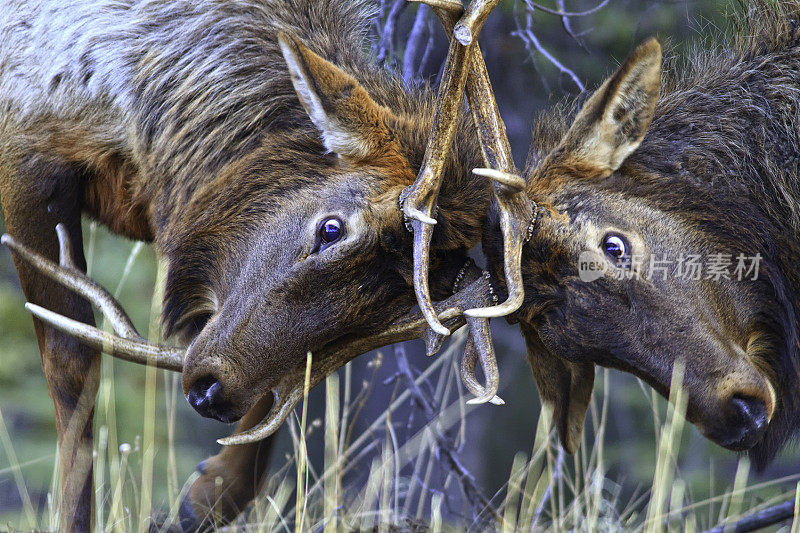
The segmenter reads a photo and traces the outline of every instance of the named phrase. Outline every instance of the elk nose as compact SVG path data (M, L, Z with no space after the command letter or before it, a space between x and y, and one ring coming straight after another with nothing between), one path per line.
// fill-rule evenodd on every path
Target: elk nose
M232 416L230 407L223 394L223 388L220 382L210 374L195 381L190 387L187 396L187 400L198 413L205 417L212 418L225 422L230 422L235 421L235 417Z
M729 434L722 445L733 450L740 451L748 449L755 445L762 437L769 423L769 417L765 401L759 398L734 393L730 401Z

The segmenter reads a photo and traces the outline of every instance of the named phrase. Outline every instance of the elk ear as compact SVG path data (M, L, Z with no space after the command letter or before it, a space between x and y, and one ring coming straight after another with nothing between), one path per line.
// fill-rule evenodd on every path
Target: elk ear
M312 51L291 35L281 32L279 36L279 44L288 68L293 85L299 99L315 126L320 130L323 143L328 150L342 156L363 159L373 154L391 140L391 134L386 125L391 113L388 109L376 103L354 77Z
M563 152L598 170L601 175L608 176L619 168L627 157L640 145L652 121L661 85L662 50L659 43L651 38L636 49L614 75L605 81L601 87L588 99L571 126L562 143Z
M579 363L568 361L552 354L540 344L537 336L524 333L528 347L528 358L542 402L553 410L553 421L564 449L569 453L574 453L579 446L586 416L593 389L594 379L594 365L590 363Z

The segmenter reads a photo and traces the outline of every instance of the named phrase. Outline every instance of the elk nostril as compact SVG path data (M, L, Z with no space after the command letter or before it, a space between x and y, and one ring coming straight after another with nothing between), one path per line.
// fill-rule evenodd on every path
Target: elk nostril
M714 440L719 444L731 450L742 451L752 448L761 440L767 428L769 421L766 402L762 399L744 394L737 393L730 398L727 409L728 413Z
M754 432L759 433L765 429L769 422L766 404L763 400L753 397L739 394L735 394L732 398L731 402L743 426L747 427Z
M216 399L220 394L222 390L221 384L214 377L209 375L198 379L191 387L187 396L188 402L197 410L202 414L210 408L214 404Z
M232 422L237 420L242 416L236 412L235 405L227 395L229 393L224 391L221 382L216 379L213 375L207 375L199 379L192 383L186 396L187 400L194 409L201 415L208 418L213 418L226 423Z

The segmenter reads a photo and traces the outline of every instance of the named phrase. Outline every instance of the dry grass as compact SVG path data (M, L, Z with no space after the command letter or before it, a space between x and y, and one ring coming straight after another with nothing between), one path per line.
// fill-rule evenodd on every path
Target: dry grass
M684 425L685 399L680 388L674 390L664 421L660 421L663 404L654 394L650 395L659 444L653 458L656 467L652 487L630 501L622 501L620 484L609 476L605 452L609 397L609 372L601 369L594 401L588 415L593 442L583 442L578 455L565 456L550 429L550 413L542 410L530 451L516 453L506 484L497 493L470 500L465 492L474 480L456 464L442 458L457 457L469 441L467 428L472 410L497 407L468 406L457 375L457 358L463 347L464 333L455 334L448 347L413 379L416 386L402 386L401 376L395 377L396 394L383 413L366 430L354 435L353 422L368 396L361 383L354 383L350 366L325 380L325 420L307 420L307 401L287 423L293 450L274 472L251 509L229 531L335 531L361 529L388 531L391 526L429 528L434 531L466 530L533 531L700 530L700 526L726 522L784 499L795 499L800 507L800 474L759 484L748 484L749 463L742 458L732 487L721 488L713 497L693 501L677 464ZM163 391L158 390L158 373L152 369L147 372L143 391L145 425L140 437L130 445L117 441L114 360L105 357L96 414L95 485L97 489L95 520L97 531L145 531L151 524L153 510L153 484L166 482L168 497L165 526L175 521L180 501L195 475L180 485L175 454L175 406L182 400L176 375L163 373ZM0 443L11 466L0 471L13 478L23 502L17 521L7 525L12 528L53 530L58 521L54 481L51 486L49 504L39 512L33 507L13 442L0 413ZM414 405L415 394L427 394L425 401L435 408L426 424L403 440L397 434ZM325 444L322 464L316 464L308 454L306 439L317 438L320 430ZM160 291L154 292L149 335L157 338ZM134 245L115 292L121 292L141 247ZM461 494L463 518L447 508L448 493ZM167 472L153 470L155 449L167 456ZM156 400L165 392L167 420L156 420ZM445 471L444 492L430 488L435 472ZM167 424L167 441L155 439L154 424ZM353 483L357 470L369 469L366 483ZM57 477L58 464L53 464L53 480ZM672 382L681 382L679 368ZM93 250L93 232L87 248ZM157 279L163 282L163 266ZM797 521L790 530L798 531Z

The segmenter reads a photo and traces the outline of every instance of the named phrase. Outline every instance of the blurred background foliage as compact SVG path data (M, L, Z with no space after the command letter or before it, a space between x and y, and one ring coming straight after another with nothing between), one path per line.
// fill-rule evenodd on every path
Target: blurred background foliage
M577 96L581 87L595 88L637 43L654 34L667 44L668 53L684 57L693 49L719 44L722 32L730 28L734 0L611 0L589 15L570 18L568 30L561 18L540 10L528 11L522 1L505 0L490 18L481 36L481 44L519 166L523 164L530 138L531 125L537 113L561 99ZM0 413L14 449L0 448L0 525L18 526L22 503L12 467L18 465L34 506L42 509L52 488L56 442L52 409L40 365L38 349L9 252L0 249ZM472 411L468 418L468 437L459 451L461 460L489 496L506 484L515 453L531 450L540 406L519 332L501 319L492 324L501 370L501 395L506 401L505 407L486 405ZM604 448L608 487L625 506L650 489L656 461L656 429L664 419L664 401L656 398L656 410L652 406L654 392L633 377L614 371L596 380L598 390L607 379L609 404ZM169 483L181 485L197 463L218 450L215 439L232 431L230 426L198 417L182 399L177 376L164 373L158 380L159 397L156 403L154 508L164 505ZM84 230L91 275L112 292L118 285L134 247L138 251L119 297L141 332L148 331L157 262L152 248L120 239L87 221ZM136 448L144 427L143 368L103 356L104 386L98 399L96 431L110 424L109 449L125 444L132 446L131 462L139 461ZM684 432L678 466L695 502L723 492L732 485L739 457L708 442L693 427ZM370 394L356 420L355 434L367 427L386 407L397 390L390 378L396 373L391 348L362 356L351 364L355 384L365 383ZM439 24L428 11L424 41L430 36L435 44L413 74L435 81L447 47ZM416 18L418 6L410 3L398 16L394 45L386 54L386 65L401 71L405 40ZM751 484L800 474L800 449L791 446L763 473L751 473ZM542 1L549 8L580 12L598 7L599 0ZM564 68L560 69L540 51L527 45L515 32L527 27L529 15L531 36ZM324 393L316 389L311 395L309 420L322 418ZM413 366L422 370L428 364L417 341L406 345ZM281 435L275 462L279 467L291 449L287 435ZM312 460L323 452L319 433L308 436ZM763 498L788 488L784 482L758 497ZM175 402L174 426L169 421L168 402ZM590 423L584 436L590 443L594 436ZM709 505L709 526L718 509ZM384 21L393 2L385 2ZM175 446L168 446L172 426Z

